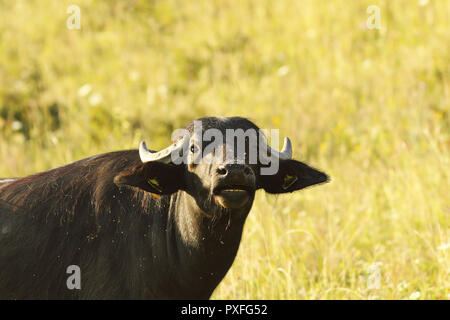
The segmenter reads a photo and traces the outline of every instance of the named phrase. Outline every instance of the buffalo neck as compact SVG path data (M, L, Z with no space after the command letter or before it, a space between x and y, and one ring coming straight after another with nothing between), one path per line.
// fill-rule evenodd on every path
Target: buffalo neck
M242 234L244 223L248 212L226 212L218 217L209 212L200 209L193 197L184 191L180 191L170 197L166 236L168 260L177 265L178 279L192 292L192 286L203 288L204 292L199 292L200 297L208 298L214 289L223 278L233 262L237 253Z

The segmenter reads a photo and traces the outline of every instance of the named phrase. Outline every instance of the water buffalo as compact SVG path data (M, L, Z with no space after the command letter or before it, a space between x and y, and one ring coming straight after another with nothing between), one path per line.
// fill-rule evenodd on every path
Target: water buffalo
M237 139L225 139L207 153L206 149L213 140L199 139L194 123L200 123L200 135L211 129L225 136L230 129L243 132L258 131L258 127L249 120L237 117L227 118L201 118L184 129L185 134L167 148L158 152L150 151L143 142L139 149L113 152L91 157L51 170L25 177L0 181L0 299L208 299L231 266L236 256L246 218L252 206L256 190L261 189L273 194L291 192L327 181L327 175L301 162L292 159L291 143L288 138L280 152L267 146L267 140L245 136L243 154L239 155ZM267 151L263 158L259 153L256 161L250 161L251 152L259 152L264 143ZM276 171L262 174L274 161L277 162ZM205 161L210 155L216 161Z

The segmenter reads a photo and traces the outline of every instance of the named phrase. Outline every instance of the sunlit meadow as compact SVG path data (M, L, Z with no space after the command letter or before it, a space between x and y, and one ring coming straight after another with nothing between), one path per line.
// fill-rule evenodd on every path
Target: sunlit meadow
M262 128L280 128L280 133L293 141L294 157L322 169L332 177L331 183L288 195L272 196L259 192L245 227L243 240L235 263L212 297L216 299L450 299L450 118L450 2L446 0L346 1L277 1L269 0L235 1L130 0L126 1L50 0L0 0L0 177L21 176L52 168L95 154L122 149L136 148L143 138L154 150L168 145L173 130L200 116L215 115L248 117ZM81 8L81 30L68 30L66 8L73 3ZM381 29L369 29L366 24L370 15L365 11L370 4L380 7Z

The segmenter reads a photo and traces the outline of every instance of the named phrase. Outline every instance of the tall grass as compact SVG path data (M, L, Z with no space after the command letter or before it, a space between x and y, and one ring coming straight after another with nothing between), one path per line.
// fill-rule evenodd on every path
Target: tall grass
M257 1L163 0L103 1L0 0L0 176L20 176L44 170L95 154L120 149L135 148L144 137L154 149L168 145L171 132L194 118L207 115L238 115L250 118L262 128L278 128L294 142L294 156L326 171L333 178L330 184L292 194L275 197L259 193L246 225L243 240L235 263L212 297L216 299L409 299L449 299L450 243L449 151L450 143L450 1L350 1ZM68 30L66 8L72 4L80 5L82 30ZM366 7L377 4L381 11L381 30L368 30Z

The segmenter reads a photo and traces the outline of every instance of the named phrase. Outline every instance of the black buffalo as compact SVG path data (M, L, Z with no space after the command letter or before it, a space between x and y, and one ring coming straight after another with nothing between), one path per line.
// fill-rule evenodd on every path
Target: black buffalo
M190 136L182 138L163 151L153 152L146 149L145 144L141 144L140 150L119 151L95 156L58 168L26 177L0 181L0 299L208 299L233 263L238 249L245 221L253 202L256 190L261 188L272 194L290 192L328 181L325 174L291 158L291 147L288 138L281 153L270 148L267 154L279 160L279 169L273 175L262 175L260 171L267 163L250 163L248 156L251 148L249 139L245 139L244 162L236 161L238 157L217 162L191 161L208 143L195 138L193 123L186 127ZM202 132L212 127L224 133L227 129L259 129L247 119L235 118L200 118ZM81 289L69 289L66 282L72 274L66 270L71 265L79 266L81 273ZM178 152L183 162L175 164L169 154ZM224 141L220 148L227 149L230 141Z

